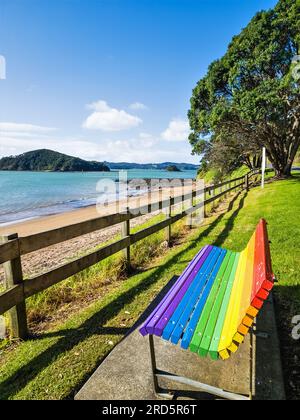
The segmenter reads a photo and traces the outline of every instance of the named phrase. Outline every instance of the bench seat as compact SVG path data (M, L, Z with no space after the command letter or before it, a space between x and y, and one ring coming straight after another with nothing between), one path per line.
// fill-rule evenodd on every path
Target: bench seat
M215 360L220 358L225 360L235 353L252 326L255 318L263 305L273 287L275 278L272 269L270 250L266 221L261 219L245 250L240 253L230 251L212 246L206 246L200 251L146 320L139 332L144 336L149 335L155 335L191 351L203 357L209 356Z

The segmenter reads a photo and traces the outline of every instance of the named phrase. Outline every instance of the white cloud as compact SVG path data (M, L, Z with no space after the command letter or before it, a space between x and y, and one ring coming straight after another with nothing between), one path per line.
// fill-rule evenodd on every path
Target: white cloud
M157 145L158 139L156 138L152 135L148 133L141 132L139 135L139 143L141 146L148 147L146 148L153 147L156 143Z
M103 156L102 160L117 162L125 161L123 162L150 163L159 163L168 161L181 162L195 162L196 160L191 155L190 146L184 144L183 147L171 148L164 148L161 141L157 140L150 141L143 139L143 141L140 137L124 140L108 140L102 143L101 152L105 151L105 157Z
M135 110L147 110L148 108L145 104L138 102L136 102L132 104L129 107L130 109Z
M15 156L26 152L45 148L62 153L88 160L97 160L102 161L106 159L107 155L106 150L103 150L103 145L90 141L84 139L68 137L58 137L54 138L48 137L47 138L41 137L32 138L26 137L23 138L19 137L7 136L0 133L0 158L6 156Z
M56 130L55 128L46 127L35 125L29 124L25 124L6 122L1 122L0 125L0 132L5 132L26 133L47 133L52 132Z
M27 129L28 131L20 131L21 127L13 123L7 123L5 127L7 131L0 130L0 157L12 155L18 155L28 151L46 148L70 155L79 157L87 160L108 161L116 162L121 161L144 163L157 163L167 161L197 163L197 158L191 156L191 152L190 145L186 142L179 143L174 147L159 137L146 132L141 132L137 135L127 139L121 138L115 139L116 135L111 138L90 139L66 136L63 136L58 132L47 131L46 127L39 132L31 127L37 127L30 124L23 125L22 130ZM3 123L0 123L0 127L4 127Z
M88 109L90 109L94 111L86 120L83 125L83 127L91 130L98 130L106 132L113 132L125 130L139 126L142 122L142 120L136 116L130 114L123 110L119 110L115 108L109 106L106 101L101 100L99 101L88 105Z
M169 124L168 128L161 134L162 139L167 141L174 142L180 142L187 141L189 136L190 130L189 122L187 120L176 118L178 119L173 119Z

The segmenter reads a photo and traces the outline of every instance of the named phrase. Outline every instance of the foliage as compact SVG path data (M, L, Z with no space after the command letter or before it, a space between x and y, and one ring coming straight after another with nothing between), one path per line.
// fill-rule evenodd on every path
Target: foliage
M113 170L129 170L133 169L146 170L165 170L169 166L175 165L177 166L179 170L183 171L190 170L197 170L199 166L200 165L196 165L187 163L177 163L171 162L157 163L141 164L137 163L119 162L114 163L110 162L104 162Z
M295 76L294 56L298 54L300 43L299 29L300 19L300 0L281 0L273 10L259 12L242 32L232 40L225 55L210 65L207 75L199 81L193 92L189 117L192 132L190 138L194 153L203 155L208 164L223 167L227 172L242 163L250 166L250 157L257 154L263 146L267 148L267 154L279 177L290 175L292 165L300 144L300 119L299 82Z
M173 172L181 172L181 170L175 165L169 165L166 169L166 171Z
M43 149L41 150L33 151L14 157L5 157L0 160L0 170L25 171L48 171L55 172L59 171L63 172L76 171L94 172L101 171L109 171L108 167L102 163L85 161L81 159L69 156L49 150Z

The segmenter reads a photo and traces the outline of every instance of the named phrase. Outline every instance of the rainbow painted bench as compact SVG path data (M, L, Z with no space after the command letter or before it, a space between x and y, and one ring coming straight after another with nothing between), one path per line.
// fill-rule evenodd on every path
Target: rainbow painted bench
M211 246L206 246L198 253L166 295L152 312L140 329L140 333L144 336L149 335L153 340L153 335L160 337L195 353L202 357L210 356L214 360L221 359L225 360L238 350L273 287L275 279L272 269L270 250L266 221L262 219L243 253L238 253Z

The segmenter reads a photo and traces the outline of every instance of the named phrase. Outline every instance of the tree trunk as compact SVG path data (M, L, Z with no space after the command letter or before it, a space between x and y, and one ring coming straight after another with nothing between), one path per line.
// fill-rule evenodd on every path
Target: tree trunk
M292 164L288 164L288 166L287 164L284 170L284 176L287 177L291 177L292 175Z
M299 140L294 142L293 146L290 149L288 153L283 154L278 153L274 153L274 150L269 150L267 146L267 154L270 161L275 171L276 178L280 179L284 179L288 178L292 176L292 168L296 154L299 148Z
M293 165L289 164L285 166L279 166L275 164L275 165L273 164L274 169L276 178L280 179L284 179L288 178L292 176L292 166Z
M254 155L253 157L253 161L252 168L255 169L261 168L262 164L262 160L261 156L257 155Z

